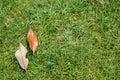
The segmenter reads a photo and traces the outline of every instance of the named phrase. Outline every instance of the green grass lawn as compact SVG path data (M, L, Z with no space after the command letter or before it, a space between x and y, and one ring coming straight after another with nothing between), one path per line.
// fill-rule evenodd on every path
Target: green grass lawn
M0 0L0 80L120 80L120 4L119 0ZM15 53L18 49L20 42L28 49L27 58L29 59L29 63L28 68L26 72L20 67L16 58L15 57ZM33 55L31 50L29 48L27 41L27 35L30 25L37 34L39 41L39 45L34 55Z

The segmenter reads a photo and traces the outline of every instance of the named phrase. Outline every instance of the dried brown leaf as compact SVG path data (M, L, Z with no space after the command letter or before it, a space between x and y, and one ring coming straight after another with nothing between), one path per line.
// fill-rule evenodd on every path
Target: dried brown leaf
M29 46L33 52L34 53L35 52L38 45L38 39L36 34L32 28L30 26L29 32L28 30L27 41L28 39Z
M19 49L16 51L15 56L17 59L21 67L25 70L26 70L29 62L27 58L26 57L27 49L20 43Z

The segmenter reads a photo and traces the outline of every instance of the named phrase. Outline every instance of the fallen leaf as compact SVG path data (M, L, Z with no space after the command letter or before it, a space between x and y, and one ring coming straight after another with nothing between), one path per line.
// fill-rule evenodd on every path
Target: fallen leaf
M19 49L16 51L15 56L17 59L21 67L25 70L26 70L29 62L27 58L26 57L27 50L20 42Z
M27 38L29 45L29 46L33 52L34 53L35 52L38 45L38 39L36 34L32 28L30 27L27 37Z

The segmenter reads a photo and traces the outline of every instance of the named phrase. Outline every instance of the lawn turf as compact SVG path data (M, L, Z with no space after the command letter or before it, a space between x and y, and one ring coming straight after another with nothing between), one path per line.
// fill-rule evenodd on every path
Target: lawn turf
M119 80L120 78L120 4L119 0L0 0L0 80ZM20 42L28 49L27 58L29 59L29 63L28 68L26 72L19 66L18 62L15 57L15 53L18 49ZM39 41L39 45L34 55L32 53L28 46L27 39L27 35L30 25L34 29L37 34Z

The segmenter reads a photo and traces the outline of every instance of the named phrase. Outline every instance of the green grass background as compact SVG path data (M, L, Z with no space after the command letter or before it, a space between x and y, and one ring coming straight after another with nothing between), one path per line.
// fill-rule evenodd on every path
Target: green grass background
M120 4L119 0L0 0L0 80L120 80ZM15 53L18 49L20 42L28 49L27 58L29 59L29 63L28 68L26 72L19 66L18 62L15 57ZM29 49L27 41L27 35L30 25L37 34L39 41L39 45L35 54L36 55L32 55L32 51Z

